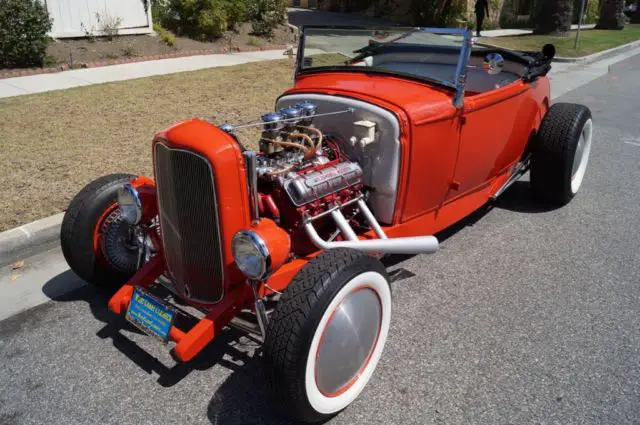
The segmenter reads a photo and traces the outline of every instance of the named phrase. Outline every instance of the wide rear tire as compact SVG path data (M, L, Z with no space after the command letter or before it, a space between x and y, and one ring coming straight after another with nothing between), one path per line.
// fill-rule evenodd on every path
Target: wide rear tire
M124 242L122 236L127 230L127 225L122 221L116 202L118 188L136 177L130 174L112 174L97 179L85 186L72 200L63 219L60 236L62 252L72 271L87 282L100 286L119 286L128 280L136 270L132 265L138 253L121 246Z
M591 149L593 130L593 124L590 110L582 105L566 103L557 103L552 106L546 115L542 123L532 152L531 165L531 186L535 194L547 201L557 205L564 205L571 201L582 185Z
M331 249L314 258L299 272L285 290L270 319L264 349L267 376L272 391L287 413L304 422L313 423L323 421L335 415L354 401L372 376L385 344L391 316L391 292L385 268L378 260L361 252L349 249Z

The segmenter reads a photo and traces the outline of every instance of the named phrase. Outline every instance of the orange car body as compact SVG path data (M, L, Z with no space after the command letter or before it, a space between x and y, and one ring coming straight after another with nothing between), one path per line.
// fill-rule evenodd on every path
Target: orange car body
M401 157L398 192L392 224L383 228L388 237L418 236L435 234L462 219L486 203L510 176L549 108L550 90L548 78L544 75L531 82L519 80L500 88L482 93L466 93L463 108L455 108L451 91L423 82L387 75L374 75L363 72L320 72L308 75L299 75L294 86L284 94L316 93L350 97L377 105L395 114L400 124ZM195 119L182 122L157 134L153 142L161 141L175 148L182 148L198 152L213 165L215 180L225 184L217 184L224 265L224 297L218 304L203 306L209 313L188 333L173 327L169 338L176 342L175 355L179 360L188 361L210 342L239 309L251 307L253 297L243 276L234 263L230 241L237 231L252 227L244 161L240 147L233 137L210 123ZM276 270L260 288L262 294L284 290L299 269L320 252L289 259L289 243L284 237L271 248ZM124 315L135 286L148 287L166 270L162 253L159 248L157 255L114 295L109 304L111 311ZM137 187L148 197L154 197L154 183L148 178L137 181ZM269 219L260 221L258 231L278 233L278 227ZM374 238L373 232L362 234L359 238ZM155 247L163 246L156 234Z

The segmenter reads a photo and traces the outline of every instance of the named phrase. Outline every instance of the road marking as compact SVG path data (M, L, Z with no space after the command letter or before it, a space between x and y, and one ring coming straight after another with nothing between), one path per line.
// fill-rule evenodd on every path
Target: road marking
M628 144L634 146L640 147L640 143L628 141L624 141L625 144Z
M31 235L29 231L27 230L22 226L18 228L29 238L31 237Z

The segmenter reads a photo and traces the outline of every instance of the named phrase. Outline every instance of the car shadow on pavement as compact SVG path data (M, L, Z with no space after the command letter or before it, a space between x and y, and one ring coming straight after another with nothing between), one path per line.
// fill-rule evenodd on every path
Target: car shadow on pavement
M102 339L111 339L114 347L150 375L154 372L158 374L158 384L164 387L170 387L178 383L194 370L205 370L217 365L233 370L239 370L238 362L245 362L250 358L247 354L237 349L238 341L244 336L246 340L246 334L231 328L225 328L216 339L192 360L184 363L178 361L172 366L168 366L146 351L120 331L124 330L136 334L143 333L123 318L111 312L108 308L108 302L116 289L100 288L87 284L67 293L64 289L71 282L79 279L72 271L66 271L49 280L43 287L43 291L51 300L59 302L86 302L93 316L99 321L106 325L97 332L96 336Z
M466 228L474 225L485 217L494 208L523 213L540 213L552 211L561 207L547 203L537 198L532 194L529 181L523 180L517 181L495 201L490 201L482 206L466 217L434 235L440 243L445 241L459 232ZM416 255L388 255L381 259L382 263L388 268L394 267L415 256ZM398 268L390 273L392 282L406 278L411 277L412 273L402 268Z
M229 425L233 424L244 425L281 425L297 423L290 418L285 416L284 412L278 408L269 389L264 376L264 368L262 364L262 359L257 350L253 357L240 368L231 374L216 391L209 403L207 410L207 416L212 424L222 424Z
M542 213L552 211L561 207L557 205L551 204L535 197L531 189L529 181L523 180L517 181L493 203L493 207L507 210L515 212L528 213Z
M291 421L283 417L281 413L273 407L262 372L259 342L247 334L232 328L224 328L218 337L192 360L186 363L176 362L175 366L167 366L140 347L133 341L121 333L122 329L135 333L142 333L123 318L111 312L107 306L108 301L115 291L96 287L86 284L69 292L64 290L70 285L79 286L79 279L72 271L66 271L48 281L43 288L43 292L52 300L58 302L85 302L96 319L106 325L97 332L97 337L104 339L111 339L116 348L145 372L158 374L158 384L164 387L170 387L178 383L194 370L207 370L217 364L233 372L216 391L207 408L208 418L215 424L290 424Z

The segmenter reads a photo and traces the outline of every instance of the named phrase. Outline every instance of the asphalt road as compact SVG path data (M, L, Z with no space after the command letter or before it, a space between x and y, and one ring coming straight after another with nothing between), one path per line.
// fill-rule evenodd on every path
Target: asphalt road
M640 424L640 223L640 97L640 55L614 65L610 73L555 100L584 103L592 109L596 126L591 158L581 193L565 208L550 210L530 200L527 182L516 183L491 210L476 215L440 237L443 249L435 255L395 259L389 268L399 277L394 283L394 315L389 339L375 376L355 404L332 420L331 424ZM106 310L107 295L87 286L67 270L45 283L42 292L54 300L0 322L0 424L290 424L272 405L261 375L259 354L255 341L229 330L190 365L176 365L163 345L136 332ZM61 296L68 286L79 288Z

